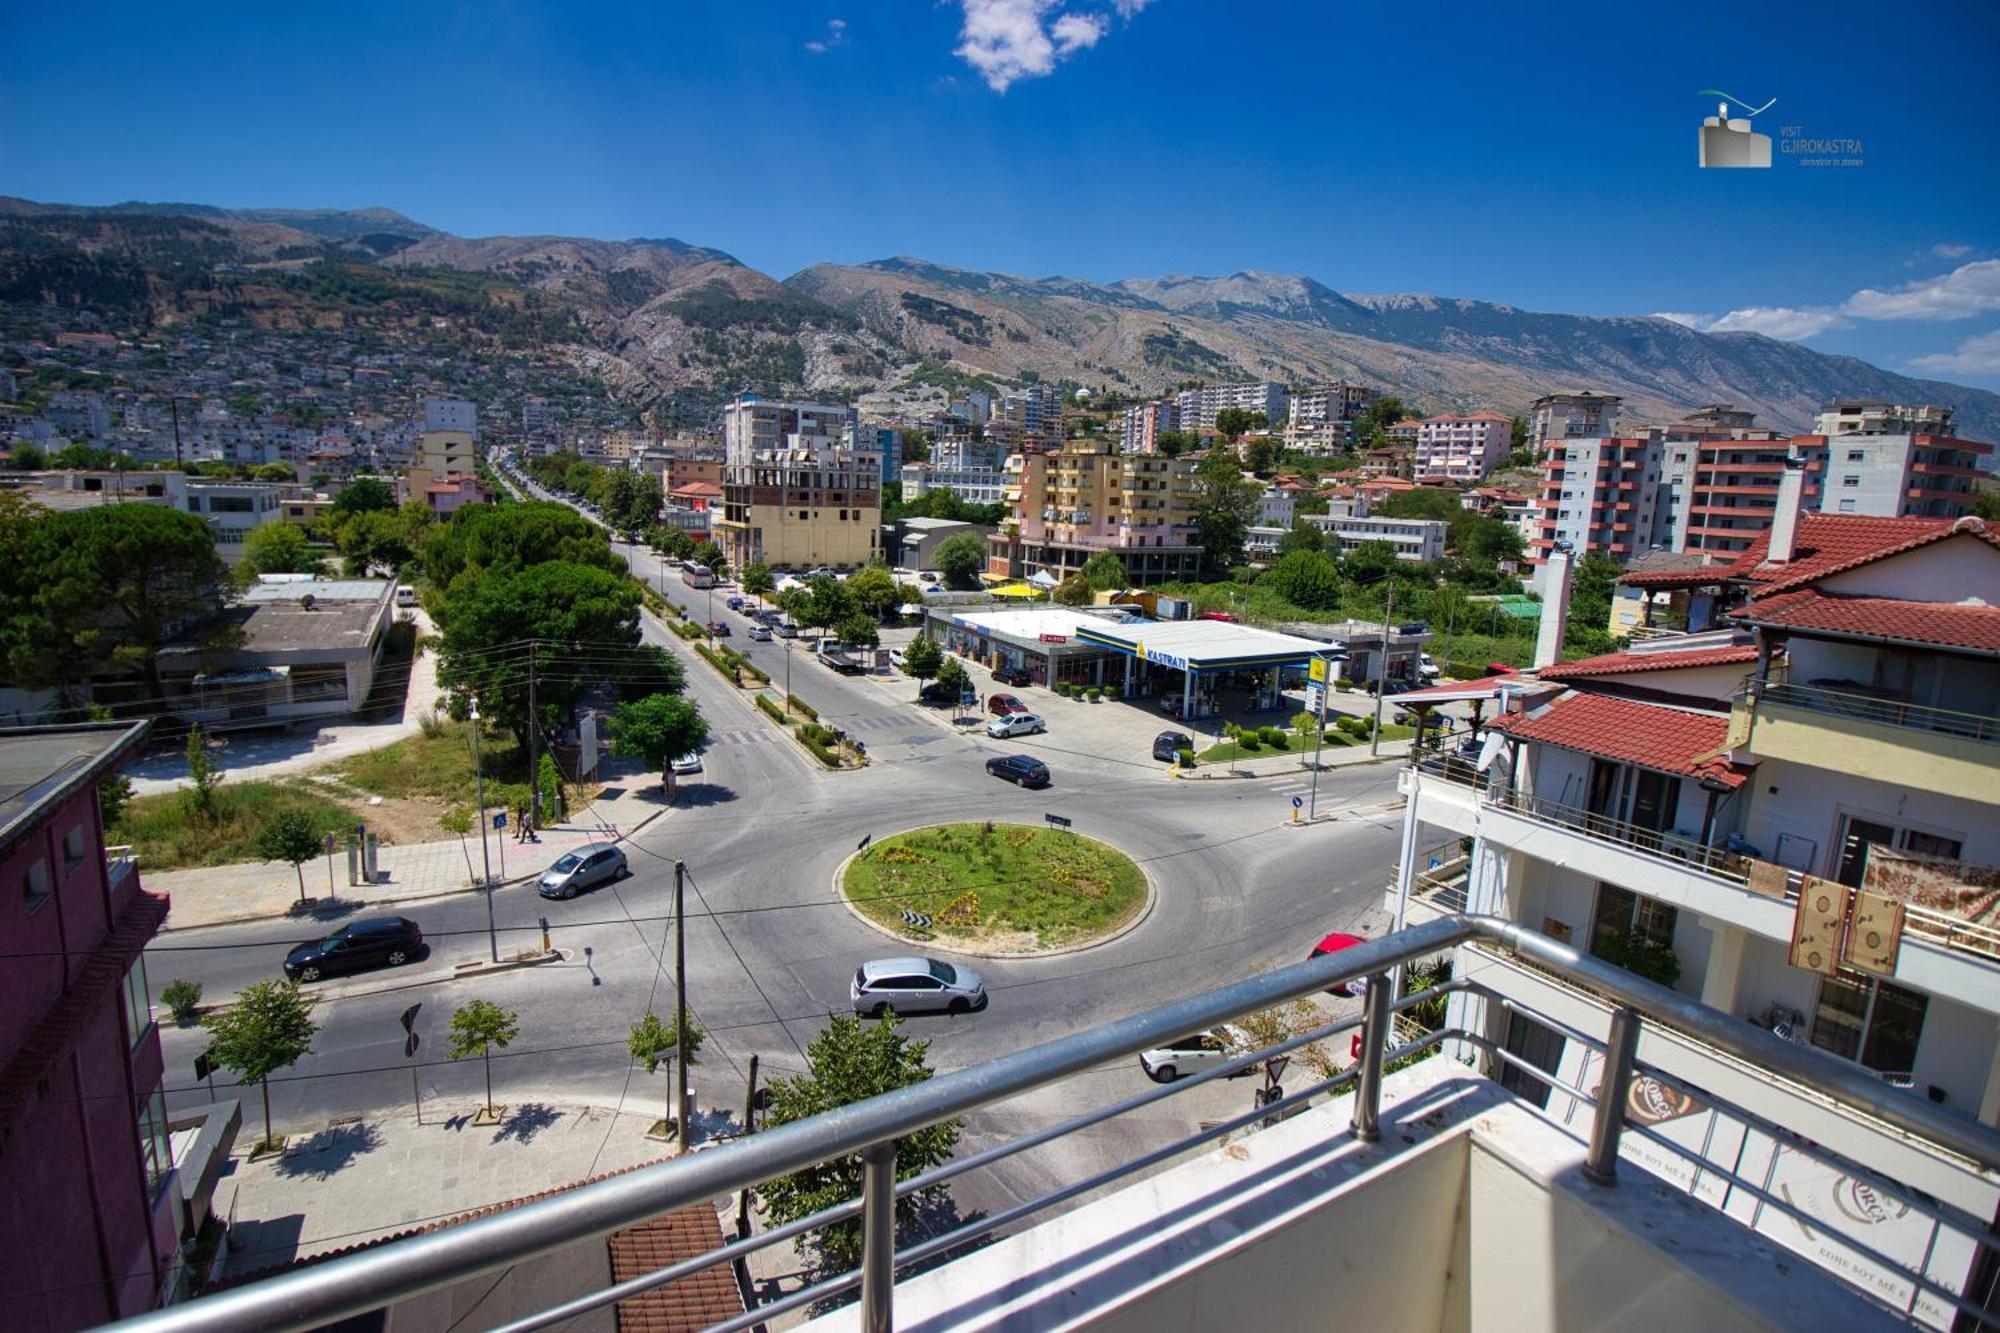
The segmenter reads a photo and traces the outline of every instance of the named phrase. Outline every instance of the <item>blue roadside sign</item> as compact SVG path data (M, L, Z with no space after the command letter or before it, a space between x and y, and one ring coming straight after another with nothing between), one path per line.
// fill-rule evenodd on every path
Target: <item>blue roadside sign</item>
M507 816L505 812L496 812L492 818L492 826L496 828L503 828L506 826Z
M1302 797L1294 796L1291 799L1291 804L1295 810L1303 807L1304 802Z

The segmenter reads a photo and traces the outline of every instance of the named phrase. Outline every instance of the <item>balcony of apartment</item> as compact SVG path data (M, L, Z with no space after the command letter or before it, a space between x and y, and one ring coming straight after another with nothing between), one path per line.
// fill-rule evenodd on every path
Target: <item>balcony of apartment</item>
M1442 920L939 1075L883 1096L423 1233L344 1254L132 1321L134 1333L320 1328L352 1319L401 1328L471 1310L469 1327L606 1327L644 1319L626 1303L676 1301L679 1281L837 1223L858 1229L860 1266L744 1288L750 1307L709 1327L727 1333L817 1313L814 1329L1050 1328L1228 1330L1253 1317L1264 1327L1422 1329L1615 1327L1650 1309L1649 1323L1722 1327L1942 1327L1989 1316L1987 1225L2000 1176L2000 1133L1540 935L1488 917ZM614 1283L605 1275L605 1236L807 1169L859 1157L859 1192L802 1220L740 1237ZM1106 1102L1100 1072L1174 1039L1366 980L1360 1014L1342 1000L1278 1039L1244 1040L1208 1069ZM898 1235L897 1200L924 1197L1078 1134L1091 1147L1088 1170L1015 1173L1053 1183L1001 1208ZM998 1134L914 1178L897 1180L897 1140L930 1126L1058 1087L1039 1100L1065 1109L1017 1138ZM1561 1035L1575 1055L1570 1067L1523 1057L1505 1028L1515 1016ZM1390 973L1454 950L1474 970L1394 998ZM1245 1109L1215 1115L1219 1079L1262 1072ZM1519 989L1540 979L1559 1014L1539 1010L1484 978ZM1836 1180L1870 1206L1845 1213L1818 1198Z
M1857 684L1823 685L1769 681L1748 683L1737 694L1731 716L1730 744L1750 754L1839 772L1863 772L1878 781L1929 790L1950 791L1992 804L2000 804L2000 786L1994 775L2000 764L2000 716L1990 701L1977 712L1920 705Z

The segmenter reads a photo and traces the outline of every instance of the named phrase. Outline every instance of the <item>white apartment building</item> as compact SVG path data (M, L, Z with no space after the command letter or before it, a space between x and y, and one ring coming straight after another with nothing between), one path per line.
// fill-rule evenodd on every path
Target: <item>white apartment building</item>
M1552 440L1601 437L1613 433L1618 410L1622 402L1620 396L1586 391L1546 394L1532 404L1528 420L1529 446L1540 454Z
M1007 475L991 467L943 467L935 463L914 462L901 465L899 476L905 502L920 499L933 490L949 491L968 504L995 505L1003 503L1006 497Z
M1825 442L1825 471L1820 480L1820 508L1826 512L1884 516L1958 517L1971 511L1979 479L1987 475L1979 463L1993 451L1991 446L1940 435L1859 431L1831 435Z
M757 452L786 447L789 437L820 438L835 442L842 440L845 428L858 419L855 410L844 405L770 400L744 394L721 409L726 463L733 465L747 464Z
M1482 480L1510 455L1512 419L1489 412L1466 415L1441 415L1420 421L1414 465L1416 477L1443 477L1459 483L1472 484Z
M1341 452L1353 443L1354 421L1363 416L1378 395L1373 388L1343 382L1293 393L1289 397L1283 437L1287 446L1312 454L1329 454Z
M1055 385L1034 384L1005 391L991 413L991 421L1017 428L1023 447L1054 448L1062 441L1062 393Z
M476 406L469 401L456 398L431 396L422 400L422 429L427 432L434 431L462 432L476 439L478 431Z
M1318 528L1345 553L1370 542L1385 542L1393 546L1399 559L1415 563L1427 563L1442 559L1445 553L1448 527L1444 521L1381 516L1353 517L1330 514L1306 516L1307 522Z
M882 480L884 484L896 480L902 466L902 435L898 429L874 423L864 423L857 420L843 426L841 437L844 444L851 450L873 451L881 455L882 463Z
M1259 496L1256 525L1289 531L1295 519L1297 498L1293 492L1276 486L1271 486L1263 489Z
M190 479L186 485L186 510L204 518L211 528L219 552L232 563L241 558L243 544L250 531L268 522L281 521L284 500L297 489L289 484L216 481Z
M1121 450L1126 453L1154 453L1158 451L1157 438L1162 433L1180 429L1177 407L1171 399L1129 406L1123 410L1121 426Z
M1816 419L1815 434L1827 436L1854 434L1915 434L1948 435L1952 428L1954 408L1935 405L1905 405L1873 400L1840 400L1824 404Z
M1530 557L1539 567L1558 543L1566 543L1577 556L1599 551L1622 563L1652 545L1661 469L1662 442L1656 437L1566 438L1552 441L1545 461L1539 534L1529 541Z
M1217 415L1228 408L1262 413L1273 426L1287 419L1288 394L1283 386L1272 381L1209 386L1181 391L1173 399L1180 430L1211 431L1215 429Z

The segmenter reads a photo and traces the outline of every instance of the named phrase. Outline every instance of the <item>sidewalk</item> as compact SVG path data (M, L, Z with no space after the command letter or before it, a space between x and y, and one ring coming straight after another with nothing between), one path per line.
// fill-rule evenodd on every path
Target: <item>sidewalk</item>
M1239 778L1261 778L1312 772L1314 764L1310 753L1286 753L1247 759L1239 759L1226 764L1208 764L1189 770L1181 770L1182 780L1193 781ZM1341 747L1326 747L1318 766L1321 771L1342 767L1406 761L1413 740L1406 739L1382 741L1379 755L1372 755L1366 743Z
M299 877L287 862L256 862L158 872L141 871L145 888L172 895L172 908L163 930L170 931L312 914L339 903L342 916L361 906L381 908L474 888L481 872L481 852L477 836L379 848L378 870L388 877L385 883L349 886L344 850L335 852L330 885L327 857L320 856L302 866L309 906L299 906ZM625 839L669 810L657 776L633 772L603 789L597 801L565 823L543 829L538 843L515 842L512 829L488 832L487 849L495 879L510 883L537 876L562 855L586 843Z

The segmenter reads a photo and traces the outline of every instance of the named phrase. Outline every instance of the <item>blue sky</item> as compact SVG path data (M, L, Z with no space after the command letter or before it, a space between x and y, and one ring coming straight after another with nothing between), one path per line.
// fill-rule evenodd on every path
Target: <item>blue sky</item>
M1383 4L1349 0L721 0L700 4L509 4L231 7L113 4L16 7L0 57L0 192L79 203L174 199L242 206L390 206L451 232L671 236L721 248L779 277L811 263L910 254L960 266L1097 279L1252 268L1309 274L1343 291L1421 290L1587 314L1677 312L1703 325L1754 328L1912 372L2000 388L2000 177L1993 171L2000 105L1988 72L2000 53L2000 6L1952 3L1753 5ZM1779 151L1771 171L1701 171L1695 160L1705 87L1776 105L1756 118L1759 131L1861 141L1861 167L1814 169Z

